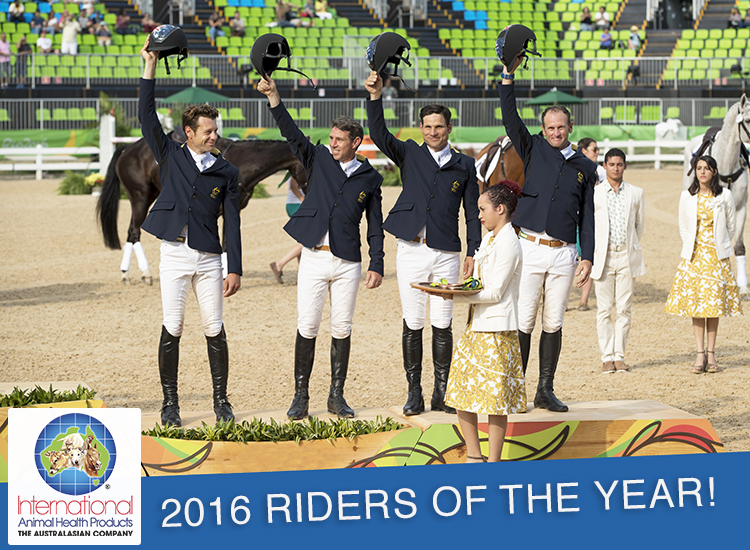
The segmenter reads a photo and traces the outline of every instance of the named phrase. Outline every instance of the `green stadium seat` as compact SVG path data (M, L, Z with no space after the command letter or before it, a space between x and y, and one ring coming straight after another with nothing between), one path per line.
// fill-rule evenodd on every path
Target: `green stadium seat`
M709 38L709 31L706 29L699 29L695 31L695 38L700 39L705 39Z
M636 106L624 106L620 105L615 107L615 121L619 123L633 123L637 122L636 115Z
M665 119L678 119L680 115L680 107L676 106L671 106L667 108L667 113L666 111Z
M600 118L602 122L607 121L611 121L614 115L614 111L612 107L607 106L600 108Z
M705 119L724 119L726 115L726 107L713 106L709 114L703 117Z
M647 105L642 107L640 111L641 123L656 123L661 121L661 107L658 105Z
M503 119L501 107L496 107L494 110L494 115L496 120L501 121Z
M0 108L0 122L11 122L11 120L8 113L8 109Z
M362 108L355 108L354 110L354 114L353 118L356 120L361 121L365 121L367 120L367 116L366 109Z
M52 120L55 121L67 121L67 110L64 108L55 108L53 109Z
M44 120L44 121L48 121L52 120L51 115L49 109L44 108L46 109L36 109L35 113L36 121L38 122Z

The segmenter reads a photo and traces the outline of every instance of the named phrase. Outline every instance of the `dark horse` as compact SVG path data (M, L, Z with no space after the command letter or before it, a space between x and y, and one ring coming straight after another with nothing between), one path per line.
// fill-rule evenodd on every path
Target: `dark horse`
M477 157L478 167L477 171L480 194L487 187L494 185L503 180L513 180L522 187L525 179L523 162L507 136L502 136L483 148Z
M120 193L120 182L124 185L132 210L125 253L121 267L123 283L128 282L128 271L132 247L140 241L141 226L145 219L149 208L162 190L155 158L143 138L136 142L117 148L110 162L97 206L97 214L102 230L105 246L112 249L120 249L121 245L117 230L117 222ZM239 169L239 202L241 210L247 205L257 184L267 177L281 170L289 170L301 185L306 183L306 174L303 166L292 153L287 141L264 140L233 141L219 137L215 145L221 151L226 160ZM142 248L136 247L135 251L143 274L142 280L151 285L152 280Z

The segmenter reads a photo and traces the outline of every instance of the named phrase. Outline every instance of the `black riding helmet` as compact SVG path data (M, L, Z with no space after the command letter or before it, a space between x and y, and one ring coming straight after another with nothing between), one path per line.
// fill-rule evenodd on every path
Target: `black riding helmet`
M159 59L164 59L167 74L170 74L167 57L173 55L177 55L178 70L181 63L188 57L188 40L183 30L176 26L166 24L158 27L151 32L148 39L147 51L159 52Z
M371 70L375 71L385 79L385 77L397 78L403 81L403 78L396 73L399 62L403 62L411 68L411 64L408 60L408 53L410 50L410 46L407 40L399 34L392 32L385 32L375 37L368 46L366 54L367 63ZM390 63L394 65L394 74L385 73L385 68ZM405 82L404 86L409 89Z
M308 79L316 90L317 87L307 75L295 69L288 67L278 67L281 60L285 58L288 65L291 55L291 50L287 40L284 36L274 33L267 33L257 38L253 44L251 51L251 62L256 71L262 76L270 78L272 74L275 70L283 70L297 73Z
M532 30L520 24L514 24L503 29L500 33L497 39L495 48L497 56L504 65L510 69L515 60L518 56L523 54L528 61L528 54L541 57L541 54L536 51L536 36Z

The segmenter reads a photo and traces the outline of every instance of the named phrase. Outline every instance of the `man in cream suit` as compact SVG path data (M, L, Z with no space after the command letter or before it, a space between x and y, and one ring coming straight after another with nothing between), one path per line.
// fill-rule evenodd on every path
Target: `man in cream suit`
M594 189L595 245L592 278L595 282L598 309L597 318L598 339L602 355L602 373L626 372L629 368L624 361L626 343L631 323L631 309L634 278L646 274L640 242L644 230L645 214L643 190L624 182L623 177L626 166L626 156L622 150L615 148L606 152L604 164L608 178Z

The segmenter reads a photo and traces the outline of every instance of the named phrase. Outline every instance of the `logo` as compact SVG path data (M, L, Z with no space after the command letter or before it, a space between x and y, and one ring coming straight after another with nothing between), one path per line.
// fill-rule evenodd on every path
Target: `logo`
M220 193L220 189L217 187L216 187L212 190L211 197L213 199L215 199Z
M460 186L460 184L458 181L454 181L451 187L451 191L454 193L456 193Z
M583 183L584 179L584 175L582 172L578 172L577 179L578 177L578 183Z
M358 203L363 203L363 202L366 198L366 193L364 192L360 192L358 199Z
M9 409L7 422L8 438L8 544L15 545L104 545L141 544L141 521L140 410L106 408L62 409L50 407Z
M61 416L46 425L37 439L35 450L35 456L37 471L47 485L59 492L69 495L82 495L90 493L95 490L110 477L116 463L116 448L114 440L105 425L97 419L85 414L74 413Z

